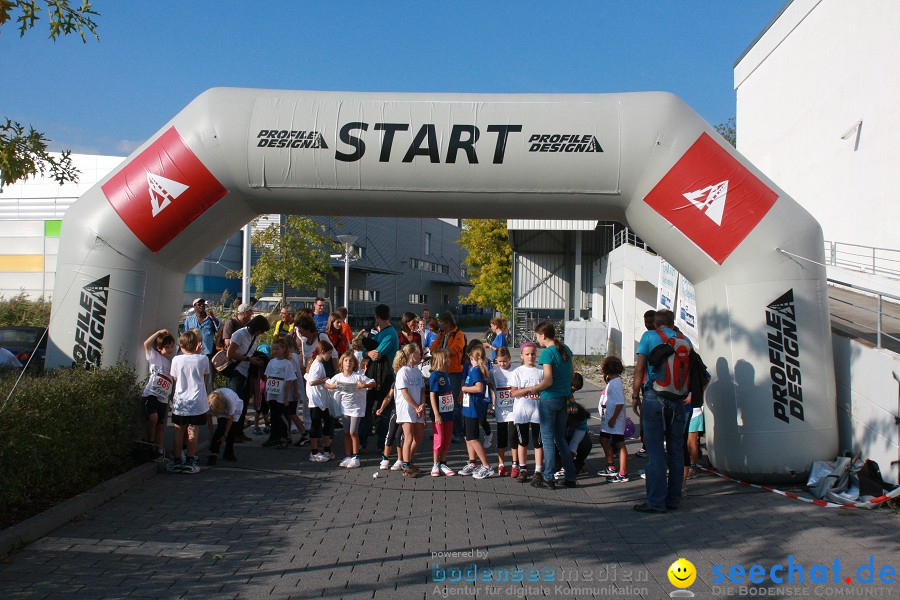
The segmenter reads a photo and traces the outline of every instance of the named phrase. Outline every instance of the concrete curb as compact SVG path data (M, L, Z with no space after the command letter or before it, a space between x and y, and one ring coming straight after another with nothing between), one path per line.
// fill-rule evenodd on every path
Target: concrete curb
M138 466L120 475L98 485L45 511L0 531L0 557L15 548L32 543L73 520L82 514L96 508L127 491L131 488L159 473L159 463L149 462ZM202 441L198 447L198 454L208 449L209 441Z

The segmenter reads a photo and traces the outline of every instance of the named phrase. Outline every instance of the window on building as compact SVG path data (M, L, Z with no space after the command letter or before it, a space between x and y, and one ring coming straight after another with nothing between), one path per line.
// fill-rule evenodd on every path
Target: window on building
M431 255L431 233L426 232L424 239L424 255L428 256Z
M380 290L363 290L350 288L348 301L361 302L380 302ZM335 287L335 293L337 298L343 298L343 287Z
M427 298L427 294L409 294L409 304L427 304L428 302Z
M449 267L450 266L433 262L412 258L410 260L410 267L414 269L438 273L445 274L449 274Z

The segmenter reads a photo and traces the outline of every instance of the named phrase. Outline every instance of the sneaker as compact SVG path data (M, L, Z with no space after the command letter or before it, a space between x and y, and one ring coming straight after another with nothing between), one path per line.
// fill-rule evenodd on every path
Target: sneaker
M263 435L264 432L263 431L260 427L256 426L258 427L254 427L252 430L253 435Z
M177 474L183 472L183 465L180 460L176 460L167 465L166 470L169 473Z
M338 467L342 468L346 468L351 459L351 457L347 456L349 457L345 457L339 464Z
M421 472L421 469L412 463L410 463L412 462L408 463L408 467L416 473L418 473L417 474Z
M556 483L554 479L546 480L544 479L541 473L536 473L532 479L531 483L532 487L538 488L542 488L554 490L556 489Z
M510 477L514 479L519 477L521 471L519 466L517 465L513 465L510 471Z
M618 475L618 471L615 467L609 466L605 469L601 469L596 475L603 477L613 477Z
M317 454L313 453L310 453L309 456L308 460L311 462L318 462L317 458Z
M351 457L346 466L347 469L361 468L361 462L359 458L360 457Z
M379 469L382 470L387 470L391 467L390 462L388 459L384 459L380 461L379 465Z
M527 469L523 467L520 467L520 469L518 477L518 481L522 483L528 483Z
M697 465L692 465L689 467L687 479L693 479L697 477L698 475L698 470Z
M554 480L559 481L564 480L565 478L565 474L564 469L560 469L560 470L554 473Z
M309 433L304 431L301 435L299 441L295 443L295 447L301 447L309 444L310 440Z
M440 466L441 473L446 476L453 476L457 473L456 472L452 470L449 466L443 463Z
M429 474L433 477L438 477L441 475L441 471L439 463L435 463L432 468Z
M493 438L493 434L487 434L483 439L483 445L484 449L488 449L492 446Z
M411 468L407 467L407 468L403 469L403 473L404 477L410 478L414 478L417 477L418 473Z
M327 454L320 452L315 455L315 461L318 462L326 462L330 460Z
M647 453L645 448L641 448L636 452L636 456L642 458L647 456Z
M199 466L197 457L189 457L186 463L182 468L183 473L195 474L200 472L200 468Z
M476 466L472 463L467 463L463 469L459 471L459 475L464 476L472 476L476 469Z
M640 473L640 478L646 480L646 475L645 471L641 470Z
M399 471L403 470L403 466L402 462L398 459L390 468L391 471Z
M263 427L263 432L267 434L271 432L271 426L267 425Z
M614 476L612 476L607 479L608 483L621 483L628 482L630 477L618 473Z
M510 475L510 472L505 465L499 465L497 471L497 476L501 477L505 477Z
M474 479L482 479L491 477L497 474L492 466L483 466L476 470L472 475Z

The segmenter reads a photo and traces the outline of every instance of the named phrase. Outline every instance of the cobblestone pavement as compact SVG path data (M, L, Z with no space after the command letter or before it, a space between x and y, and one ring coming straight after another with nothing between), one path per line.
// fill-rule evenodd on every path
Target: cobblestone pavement
M691 560L699 575L689 590L698 598L731 597L776 597L787 592L771 583L732 583L726 578L732 567L802 564L805 580L790 585L794 596L897 595L900 586L877 581L885 565L900 572L900 518L890 510L840 510L820 508L708 476L689 481L687 498L680 510L654 516L634 512L631 505L644 500L644 483L637 474L644 462L632 456L639 446L631 442L630 483L610 484L593 474L602 464L596 447L577 489L538 490L507 478L431 477L426 473L414 480L384 470L374 479L379 456L365 453L362 469L343 470L335 463L308 463L306 449L262 449L262 439L237 446L239 462L207 468L197 475L159 475L10 556L0 566L0 590L3 600L22 598L407 598L572 597L667 598L674 589L666 573L679 556ZM596 411L596 387L588 385L579 398ZM452 445L451 465L462 467L464 447ZM419 466L429 466L430 436L427 432ZM714 581L714 566L721 565L724 583ZM876 582L865 584L871 559ZM476 582L457 581L474 575ZM828 583L814 583L821 574Z

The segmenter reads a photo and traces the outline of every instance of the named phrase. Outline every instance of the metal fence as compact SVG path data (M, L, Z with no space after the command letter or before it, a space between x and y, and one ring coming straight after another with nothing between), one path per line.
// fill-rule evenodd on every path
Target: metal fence
M832 319L842 321L855 328L875 333L875 345L879 348L887 346L896 347L900 342L900 337L887 333L886 329L896 332L900 330L900 319L897 315L900 310L900 297L829 278L828 283L864 294L859 301L852 302L830 296L830 302L839 303L859 311L863 311L864 315L872 314L874 318L874 325L869 319L864 322L859 318L851 318L839 316L832 310ZM874 299L874 308L867 305L866 299ZM885 308L890 308L895 314L888 312ZM885 300L891 301L886 307Z
M881 248L841 242L825 241L825 252L827 265L892 277L900 277L900 250L895 249Z

